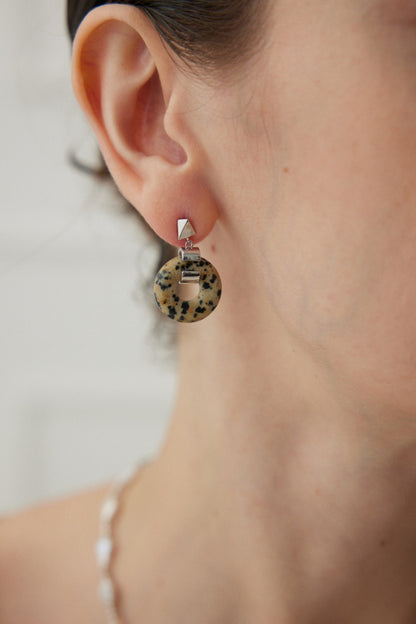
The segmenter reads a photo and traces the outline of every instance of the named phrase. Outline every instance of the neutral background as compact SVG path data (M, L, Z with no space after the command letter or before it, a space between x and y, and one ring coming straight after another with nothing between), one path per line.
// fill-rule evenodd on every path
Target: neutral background
M0 364L0 513L8 512L39 501L89 487L120 472L134 460L153 454L161 443L174 393L174 363L152 335L152 309L144 300L153 295L137 285L152 259L152 248L134 221L120 212L118 200L108 187L68 165L68 153L72 151L88 161L95 157L94 144L72 95L70 84L70 50L64 24L64 0L48 0L9 2L1 0L0 41Z

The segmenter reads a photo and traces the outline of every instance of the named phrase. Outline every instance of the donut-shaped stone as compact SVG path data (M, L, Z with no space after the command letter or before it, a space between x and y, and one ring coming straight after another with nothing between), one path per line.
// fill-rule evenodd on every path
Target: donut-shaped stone
M222 288L221 282L218 272L210 262L203 258L197 261L182 260L178 257L174 257L162 266L155 278L154 285L154 294L156 302L161 312L173 320L180 322L194 322L204 319L217 307L221 296ZM199 291L197 296L189 300L182 299L178 296L177 291L182 271L196 271L200 274Z

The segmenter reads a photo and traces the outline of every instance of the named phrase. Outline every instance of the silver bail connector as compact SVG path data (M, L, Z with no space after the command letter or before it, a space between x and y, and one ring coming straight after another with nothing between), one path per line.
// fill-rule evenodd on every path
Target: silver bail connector
M189 261L196 262L201 259L199 248L195 247L190 239L191 236L195 235L195 231L188 219L179 219L177 224L178 226L178 240L182 240L186 239L185 246L184 248L179 248L179 256L182 261ZM180 284L193 283L199 284L200 280L200 276L198 271L183 270L181 274Z

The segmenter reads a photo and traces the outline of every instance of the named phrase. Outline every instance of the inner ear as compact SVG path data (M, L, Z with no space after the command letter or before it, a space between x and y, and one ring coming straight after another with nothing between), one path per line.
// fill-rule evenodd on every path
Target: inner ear
M127 137L129 132L133 134L134 145L132 147L147 156L159 156L176 165L184 164L188 158L180 145L171 139L166 132L164 126L166 107L158 72L156 70L153 74L141 88L138 92L134 107L133 120L125 119L126 126L125 131Z

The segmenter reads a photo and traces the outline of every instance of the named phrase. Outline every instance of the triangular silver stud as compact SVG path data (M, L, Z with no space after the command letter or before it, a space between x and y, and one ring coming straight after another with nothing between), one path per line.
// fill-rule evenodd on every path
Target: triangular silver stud
M189 220L187 219L178 219L177 226L178 224L178 240L181 240L189 238L194 235L195 235L195 232Z

